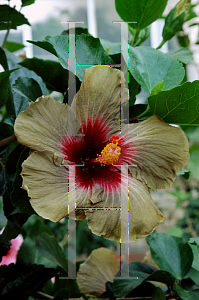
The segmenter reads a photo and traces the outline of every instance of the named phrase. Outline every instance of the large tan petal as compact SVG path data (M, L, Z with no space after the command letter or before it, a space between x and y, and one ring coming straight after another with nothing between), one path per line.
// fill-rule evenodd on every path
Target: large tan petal
M154 190L167 188L171 186L176 177L176 174L181 171L184 166L189 162L189 150L188 141L183 131L179 128L166 124L163 120L156 116L154 116L138 124L130 124L129 129L129 134L133 143L134 155L134 161L135 166L129 167L129 169L133 177L138 179Z
M76 95L74 99L71 107L76 111L76 116L81 122L88 119L88 117L92 119L98 116L103 118L110 126L112 133L120 131L120 95L122 95L122 101L127 104L128 98L128 91L125 87L124 75L121 71L112 68L108 66L95 66L85 70L84 77L79 91Z
M164 217L160 211L159 211L150 195L148 187L140 181L133 178L129 175L129 243L145 237L152 233L155 228L164 220ZM120 210L115 208L120 208L120 196L114 193L114 196L104 197L103 192L101 192L101 200L99 194L97 202L96 200L91 198L90 205L91 208L113 208L109 210L89 210L85 211L86 216L89 227L95 235L103 235L107 239L114 240L120 243L121 231L121 227ZM124 220L124 227L128 228L128 218ZM127 235L122 237L122 242L128 242ZM128 211L128 201L126 201L124 205L125 205L125 210ZM123 194L126 191L122 191Z
M105 248L99 248L92 251L92 252L85 262L80 265L80 268L77 274L77 283L82 293L87 293L102 294L106 289L104 284L108 281L113 282L113 279L117 273L120 269L120 261L115 255L112 251Z
M67 167L62 165L63 161L62 157L55 157L54 153L49 151L43 151L39 152L35 151L23 162L22 167L23 188L27 190L28 194L31 199L30 202L34 210L41 216L52 221L57 222L67 215L68 215L68 171ZM70 195L70 200L74 208L77 199L77 195L74 194ZM81 195L79 192L79 196L83 201L84 194L81 190Z
M18 142L34 150L42 151L47 150L53 151L58 154L60 153L60 145L62 138L66 136L68 132L68 111L69 109L70 116L74 116L70 118L72 123L70 127L73 128L76 123L76 131L72 132L70 129L70 134L75 134L79 129L79 124L75 122L74 113L71 108L64 104L59 103L49 96L42 96L35 101L37 102L31 102L28 108L24 111L19 114L15 122L14 130Z

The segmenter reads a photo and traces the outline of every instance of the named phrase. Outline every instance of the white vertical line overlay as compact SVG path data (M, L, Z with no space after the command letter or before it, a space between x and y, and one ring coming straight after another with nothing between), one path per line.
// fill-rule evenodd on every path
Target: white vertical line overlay
M70 22L69 25L68 44L68 68L69 72L68 79L68 88L69 86L68 93L68 105L71 106L73 98L76 93L76 80L75 76L76 72L76 55L75 51L76 46L75 35L74 30L72 33L72 29L75 28L75 22ZM68 111L68 132L72 133L73 132L77 133L76 132L76 122L74 122L74 119L76 119L76 110L74 110L74 115L71 114L69 110ZM74 71L75 69L75 74L73 73Z
M128 175L128 166L123 165L122 167L121 165L121 240L120 238L121 246L121 250L120 259L124 258L123 259L123 264L128 264L129 262L129 196ZM122 278L126 278L129 277L129 268L122 268L120 272ZM124 257L121 256L125 255L124 256Z
M121 168L121 228L120 251L120 268L121 268L122 264L122 258L124 264L128 266L127 268L120 269L120 276L120 277L114 279L125 279L123 278L132 279L138 279L134 277L129 277L129 191L128 178L128 165L122 165ZM128 89L128 67L129 59L127 65L123 57L129 57L128 54L128 23L138 23L133 21L130 22L118 21L111 22L115 24L120 24L121 28L121 46L123 42L124 47L122 48L121 59L121 71L123 71L126 86ZM124 135L128 135L128 126L121 121L121 133L124 133ZM129 109L126 108L124 118L129 124ZM121 104L125 102L126 99L122 99L125 95L121 93ZM122 117L122 112L121 115Z
M125 48L123 48L124 54L121 53L121 71L123 71L124 75L125 82L128 89L128 62L126 65L124 58L125 56L128 57L128 25L124 22L122 22L121 25L121 43L122 45L122 41L125 40ZM129 109L125 110L125 114L124 119L127 119L128 124L129 122ZM125 124L121 122L121 133L123 132ZM123 103L126 101L123 98L124 95L121 94L121 103ZM128 131L125 133L128 134Z
M59 277L59 279L76 279L76 217L75 213L76 205L76 188L75 165L68 165L69 170L68 179L69 186L68 199L68 277ZM68 105L71 106L74 97L76 93L76 48L75 33L74 29L77 23L85 23L81 21L69 22L59 22L62 23L68 23L68 49L65 50L68 52L68 68L69 72L68 79ZM68 133L75 136L77 134L76 127L76 111L74 108L72 115L68 109ZM75 69L75 74L73 73Z
M76 225L75 214L76 202L75 177L75 165L69 165L69 183L68 204L68 216L69 214L68 223L68 261L71 262L76 262ZM71 279L75 279L76 277L76 264L77 263L73 264L68 263L68 275Z
M122 259L124 260L123 263L127 263L128 264L129 257L129 253L128 224L128 176L127 178L127 179L122 180L122 173L126 174L127 172L127 177L128 175L128 167L124 166L121 166L121 229L120 250L120 268L122 268ZM121 21L121 22L117 21L119 22L112 22L115 23L119 23L121 27L121 44L122 46L122 41L125 39L127 47L123 50L125 51L125 55L121 53L121 71L124 71L124 78L127 85L128 87L128 66L125 62L124 57L128 57L128 26L125 22ZM117 279L129 277L129 270L125 268L124 270L120 269L120 277ZM125 110L127 111L125 117L129 123L129 110ZM121 133L122 133L124 129L124 125L121 121ZM122 92L120 96L121 98L121 103L122 103L126 100L121 97L123 97ZM128 132L124 133L127 134ZM125 71L126 68L126 73ZM121 115L122 117L122 112Z

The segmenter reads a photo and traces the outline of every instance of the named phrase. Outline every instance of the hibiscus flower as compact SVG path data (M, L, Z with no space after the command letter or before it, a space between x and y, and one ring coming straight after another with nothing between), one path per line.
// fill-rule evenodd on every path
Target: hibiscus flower
M123 72L107 66L98 66L85 69L84 78L79 91L75 96L71 106L59 103L49 96L43 96L31 103L27 109L19 114L15 123L15 132L18 142L30 148L32 153L22 165L23 188L27 190L32 207L39 215L52 221L57 222L68 214L69 165L70 173L76 191L70 199L76 207L76 219L87 219L88 225L94 233L119 242L121 235L121 219L120 215L121 201L126 194L128 198L123 206L129 213L129 219L122 220L129 228L129 241L135 241L148 235L163 221L164 217L158 209L150 195L149 188L153 190L168 188L174 180L178 172L188 163L189 157L188 142L182 130L167 124L156 115L140 123L127 125L123 123L122 105L127 103L129 91L125 88Z

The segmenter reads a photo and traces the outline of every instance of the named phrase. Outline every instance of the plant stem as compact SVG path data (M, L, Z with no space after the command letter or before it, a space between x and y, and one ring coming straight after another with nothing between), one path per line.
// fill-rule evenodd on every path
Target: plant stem
M150 300L153 298L151 297L133 297L129 298L116 298L116 300ZM172 293L170 293L166 295L165 294L165 299L168 300L174 297L176 297L176 295L171 292Z
M53 297L48 295L38 291L39 292L36 292L32 295L31 296L37 299L46 300L52 300L55 298Z
M7 145L11 143L12 142L16 141L17 140L15 134L13 134L13 135L9 137L2 140L0 140L0 147L6 146Z
M150 109L150 106L148 105L146 110L138 116L139 119L147 115Z
M11 26L10 24L8 28L5 36L2 44L2 50L4 48L8 37Z
M15 9L16 6L14 6L11 13L10 16L10 23L8 27L7 31L2 44L2 50L4 48L9 34L12 24L12 20L11 16L12 18L13 9ZM8 5L10 5L9 3ZM11 10L11 7L10 8Z
M155 49L157 50L160 49L165 43L166 41L163 39L159 46Z

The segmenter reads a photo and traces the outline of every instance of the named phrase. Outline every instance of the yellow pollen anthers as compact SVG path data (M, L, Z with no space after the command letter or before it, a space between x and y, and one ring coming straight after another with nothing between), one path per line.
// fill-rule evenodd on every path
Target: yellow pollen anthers
M97 154L98 158L95 159L98 160L100 162L101 166L109 165L113 165L116 161L117 162L121 153L121 148L117 145L119 144L120 146L121 142L121 141L118 136L113 136L109 139L110 143L106 145L104 149L102 150L100 155Z

